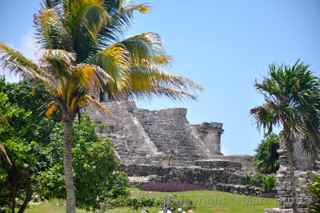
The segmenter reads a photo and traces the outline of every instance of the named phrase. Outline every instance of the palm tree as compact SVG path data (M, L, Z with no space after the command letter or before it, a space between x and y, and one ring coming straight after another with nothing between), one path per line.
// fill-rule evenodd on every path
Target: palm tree
M143 13L148 12L150 8L144 4L132 4L128 1L120 0L44 0L43 7L36 16L35 23L39 43L45 48L56 49L62 49L74 52L76 56L77 63L87 63L94 64L100 67L111 76L113 80L108 82L104 89L108 99L133 98L144 96L150 97L150 94L162 96L163 95L175 98L183 96L195 97L185 92L189 86L200 89L197 85L185 78L167 73L161 69L171 62L171 57L166 55L159 35L155 33L144 33L121 40L122 36L130 24L135 11ZM104 96L100 94L102 101Z
M105 94L111 99L159 96L165 96L175 99L179 99L184 97L195 98L188 91L200 88L190 80L162 71L162 67L170 62L170 57L165 54L159 36L154 33L144 33L121 41L120 38L124 30L129 24L134 11L146 12L150 9L146 5L140 4L136 5L127 3L123 0L44 0L40 11L35 17L35 25L37 32L37 39L42 47L42 56L38 63L33 62L17 51L4 44L0 44L0 50L2 65L8 70L22 75L26 78L42 82L51 97L51 102L47 104L48 109L45 115L49 116L58 110L61 114L61 120L64 125L64 166L67 212L72 213L76 212L76 201L72 170L72 142L73 122L82 107L91 104L106 113L107 109L96 100L97 94Z
M257 82L255 85L256 89L264 96L265 103L263 105L252 108L250 112L254 117L257 122L258 128L264 129L267 133L271 133L274 127L280 127L282 131L282 134L286 151L289 168L289 175L293 200L292 208L296 209L295 193L295 184L294 171L295 167L294 156L294 143L300 138L307 139L309 145L312 146L315 153L319 151L320 143L319 137L320 117L320 80L310 71L308 66L299 61L297 61L294 65L290 66L269 65L269 74L261 83Z

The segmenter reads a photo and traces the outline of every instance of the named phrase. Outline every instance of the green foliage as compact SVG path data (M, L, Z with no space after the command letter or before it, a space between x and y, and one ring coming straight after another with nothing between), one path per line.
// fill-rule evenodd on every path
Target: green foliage
M32 85L29 81L24 81L17 83L7 83L4 78L0 78L0 92L5 94L8 102L15 107L8 107L12 110L11 115L4 115L12 117L9 126L14 130L10 137L14 135L18 136L22 138L27 141L35 141L43 143L48 143L50 133L55 124L55 119L48 119L42 116L43 112L45 111L44 104L48 102L49 100L48 94L44 91L43 87L39 84ZM6 107L3 102L1 104L2 107ZM8 137L8 131L5 136Z
M23 109L14 104L10 103L7 95L0 91L0 113L2 117L2 125L0 125L0 139L2 148L0 151L0 206L7 207L14 211L18 204L21 211L26 207L26 205L31 199L33 187L33 176L42 169L43 164L38 161L41 155L39 152L41 145L33 141L29 141L27 136L31 135L32 128L28 122L34 118L31 112Z
M9 208L22 207L24 202L28 203L31 199L33 193L40 195L44 198L64 198L65 194L63 171L63 140L62 127L53 120L49 120L41 115L41 108L42 104L39 100L46 100L45 93L41 93L41 89L34 89L26 82L15 84L8 84L4 80L0 80L0 113L1 117L0 134L0 206ZM100 141L95 133L95 126L88 117L84 116L80 121L75 124L73 153L74 159L73 163L75 176L75 183L77 190L78 206L82 208L98 208L100 203L105 201L105 199L112 199L127 195L126 187L127 185L127 177L120 170L120 166L114 154L111 141ZM12 200L18 200L13 204Z
M243 181L243 184L259 187L261 187L264 192L270 192L275 190L276 182L276 177L273 175L269 175L257 174L255 175L247 175Z
M135 210L139 209L144 208L159 207L162 202L162 200L154 198L148 197L142 197L138 198L130 198L126 200L125 206L131 208L135 209Z
M122 198L108 201L106 206L109 206L113 208L126 207L133 209L133 210L153 208L154 207L166 209L176 209L180 208L187 209L192 209L196 208L192 200L179 198L177 196L173 195L166 195L168 196L162 198L158 197L143 196L139 197Z
M126 176L120 169L119 162L116 160L111 141L100 141L95 133L95 127L88 117L84 115L79 123L75 123L74 129L74 137L72 153L73 155L73 166L75 177L75 181L77 206L80 208L93 209L99 209L101 204L109 200L127 196L127 185L128 181ZM39 192L42 197L47 199L54 198L65 198L65 194L63 174L63 141L62 134L63 130L61 125L57 125L54 129L51 138L51 143L47 145L44 151L53 166L47 169L38 176L37 180L39 187Z
M298 60L294 65L277 65L273 64L269 66L269 71L268 76L264 78L262 82L257 82L255 85L256 89L264 96L265 102L260 106L252 108L250 112L257 122L257 126L262 129L267 133L271 133L274 127L280 127L283 131L284 142L288 145L293 141L293 135L301 135L308 143L309 150L315 153L319 152L320 128L320 80L309 68L309 66Z
M273 191L275 190L276 182L276 177L271 175L270 176L266 176L263 178L262 187L264 191L264 192L268 192Z
M313 198L313 202L310 206L309 209L311 213L319 213L320 211L320 176L316 176L312 184L310 185L309 189L312 194Z
M280 138L278 135L274 134L269 134L262 140L258 147L256 151L255 160L255 164L257 168L257 172L258 171L264 174L269 174L276 173L279 168L279 156L277 152L279 148Z
M171 195L171 196L166 197L162 203L161 204L161 208L166 209L177 210L179 208L183 208L181 209L187 210L196 208L192 200L186 199L180 199L176 196L175 195Z

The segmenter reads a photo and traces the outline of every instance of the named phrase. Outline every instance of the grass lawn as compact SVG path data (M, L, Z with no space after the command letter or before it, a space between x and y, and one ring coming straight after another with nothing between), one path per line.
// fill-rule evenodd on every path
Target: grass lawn
M169 195L169 194L173 194L182 199L189 199L194 201L197 207L194 212L197 213L262 213L265 208L277 207L277 203L276 199L254 197L250 196L245 196L222 192L212 191L197 191L183 192L173 193L151 192L146 192L140 191L136 189L131 189L131 196L134 197L146 196L163 198ZM27 210L27 213L64 213L64 209L58 201L54 200L54 201L44 203L38 206L32 207ZM135 211L131 209L124 208L120 208L109 211L109 213L140 213L140 211ZM150 213L158 213L159 209L150 209ZM85 211L78 210L79 213L85 213Z

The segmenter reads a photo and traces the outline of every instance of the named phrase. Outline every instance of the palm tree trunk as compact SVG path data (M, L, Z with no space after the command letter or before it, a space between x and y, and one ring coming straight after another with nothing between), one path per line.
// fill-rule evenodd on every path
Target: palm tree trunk
M75 190L73 177L72 160L72 145L73 125L73 121L71 120L68 120L64 121L64 174L66 193L66 207L67 213L75 213L76 211L76 205Z

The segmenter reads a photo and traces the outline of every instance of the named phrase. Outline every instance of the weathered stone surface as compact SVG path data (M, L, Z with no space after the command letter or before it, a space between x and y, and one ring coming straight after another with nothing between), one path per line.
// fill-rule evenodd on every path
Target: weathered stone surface
M280 144L280 149L278 150L279 156L280 167L277 173L277 189L279 201L279 205L281 209L292 209L296 207L295 213L308 213L308 207L312 201L312 197L308 191L308 188L313 179L314 175L319 175L320 173L317 161L314 160L315 158L308 156L302 148L301 143L301 139L296 139L293 145L294 147L294 178L290 177L290 167L288 158L287 148L282 140Z
M237 162L235 162L223 159L206 159L204 160L199 160L195 161L195 165L203 168L214 169L221 169L237 171L241 170L241 163Z
M247 195L260 195L262 192L261 188L253 186L237 184L229 184L219 183L217 184L216 185L216 190L233 193Z
M111 138L120 159L124 164L146 164L162 166L184 166L193 165L195 160L213 158L213 157L222 156L220 148L220 140L223 130L222 123L205 123L198 125L190 125L186 117L187 110L184 108L165 109L156 111L141 109L137 108L134 102L128 101L112 101L104 103L111 112L111 116L103 115L96 111L89 110L92 118L98 123L104 125L98 129L98 134L102 137L106 137Z
M256 172L255 169L254 161L254 157L249 155L229 155L227 156L223 156L222 159L227 160L234 162L237 162L241 164L241 168L244 172L248 174L249 173L251 174Z
M136 108L133 102L107 102L103 104L111 111L110 115L104 115L96 111L90 111L91 118L97 123L100 124L97 130L97 132L100 137L109 138L111 139L114 145L116 151L120 159L123 164L140 163L157 164L161 159L163 155L149 137L144 130L142 126L138 120L131 112Z
M285 209L275 208L271 208L269 209L265 209L265 211L263 212L268 213L293 213L293 210L291 209Z
M158 177L157 181L162 182L176 182L194 184L205 185L209 188L215 188L217 183L235 184L239 184L243 181L243 176L237 174L237 173L222 169L210 169L202 168L198 166L180 167L170 167L165 168L158 166L143 165L139 165L135 164L136 165L128 165L124 167L125 170L129 176L139 176L137 177L155 175Z
M215 123L209 123L205 122L202 124L191 125L192 131L192 133L195 137L200 139L199 142L201 149L206 152L207 156L212 158L217 156L222 155L221 150L221 136L223 132L223 127L222 123L218 123L214 122Z

